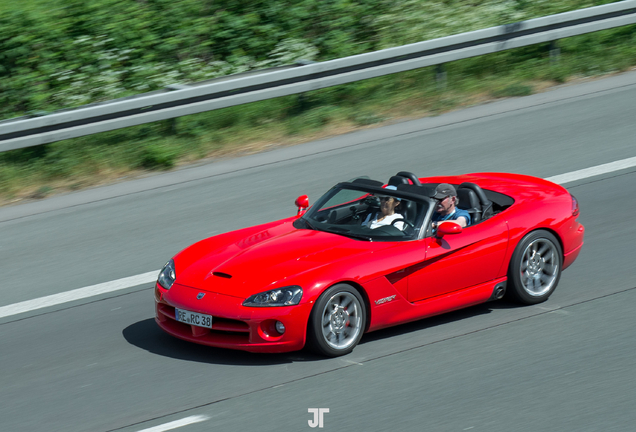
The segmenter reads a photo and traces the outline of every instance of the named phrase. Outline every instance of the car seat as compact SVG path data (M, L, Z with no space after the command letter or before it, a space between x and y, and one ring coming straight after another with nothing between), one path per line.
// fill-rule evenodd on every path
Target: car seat
M473 219L473 224L477 223L490 217L493 215L493 204L486 196L481 187L474 183L468 182L463 182L457 189L459 201L458 207L468 211Z
M475 192L468 188L457 188L457 196L459 200L457 207L468 212L471 217L471 225L480 222L481 220L482 211L480 202Z
M403 215L404 219L405 219L412 224L414 224L417 215L417 211L416 204L412 201L406 199L402 199L396 211ZM401 175L402 172L395 176L392 176L389 180L388 185L392 185L398 187L401 185L410 185L409 179Z

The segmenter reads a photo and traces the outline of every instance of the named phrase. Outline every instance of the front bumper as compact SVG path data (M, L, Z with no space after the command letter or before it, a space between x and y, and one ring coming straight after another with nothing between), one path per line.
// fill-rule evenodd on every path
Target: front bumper
M155 321L166 332L178 338L199 344L216 347L242 350L252 352L288 352L302 349L305 343L307 325L312 304L307 303L294 306L254 308L241 306L244 299L221 294L206 292L204 297L199 300L195 297L203 291L176 284L168 291L157 284L155 288ZM191 325L176 321L175 308L214 316L211 329ZM285 332L281 335L275 329L275 321L281 321L285 326Z

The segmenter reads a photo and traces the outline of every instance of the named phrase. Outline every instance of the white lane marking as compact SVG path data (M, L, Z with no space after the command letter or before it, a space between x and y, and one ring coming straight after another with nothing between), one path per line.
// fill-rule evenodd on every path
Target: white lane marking
M6 317L47 307L74 301L99 295L155 281L160 270L158 270L137 275L73 290L17 303L0 307L0 318Z
M363 364L364 363L360 363L355 361L345 359L341 359L341 361L345 362L345 363L358 365L362 366Z
M159 269L151 272L116 280L70 291L0 307L0 318L6 317L43 308L111 292L154 281L159 273ZM636 157L625 159L588 168L546 178L546 180L563 185L571 182L636 166Z
M587 178L612 172L636 166L636 157L634 157L625 159L592 167L571 172L551 177L546 178L546 180L563 185L563 184Z
M197 416L192 416L179 420L171 422L161 425L145 429L138 431L139 432L161 432L170 430L178 428L192 424L201 422L205 421L209 419L209 417L204 415L195 415Z

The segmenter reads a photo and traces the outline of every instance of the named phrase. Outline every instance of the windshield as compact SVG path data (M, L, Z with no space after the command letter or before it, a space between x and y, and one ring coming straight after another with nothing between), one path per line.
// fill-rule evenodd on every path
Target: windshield
M410 240L419 238L420 228L430 204L424 199L409 199L399 195L405 195L393 190L376 187L364 188L340 184L332 189L317 201L315 205L297 221L296 227L319 230L367 241L397 241Z

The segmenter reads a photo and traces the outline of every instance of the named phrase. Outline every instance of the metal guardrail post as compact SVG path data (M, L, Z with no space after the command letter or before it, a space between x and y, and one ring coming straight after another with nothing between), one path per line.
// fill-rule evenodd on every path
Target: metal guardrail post
M558 62L560 58L560 49L558 45L558 41L554 40L550 41L549 50L550 62L553 64Z
M443 90L446 89L447 81L447 73L445 69L444 64L438 64L435 69L437 86L439 90Z

